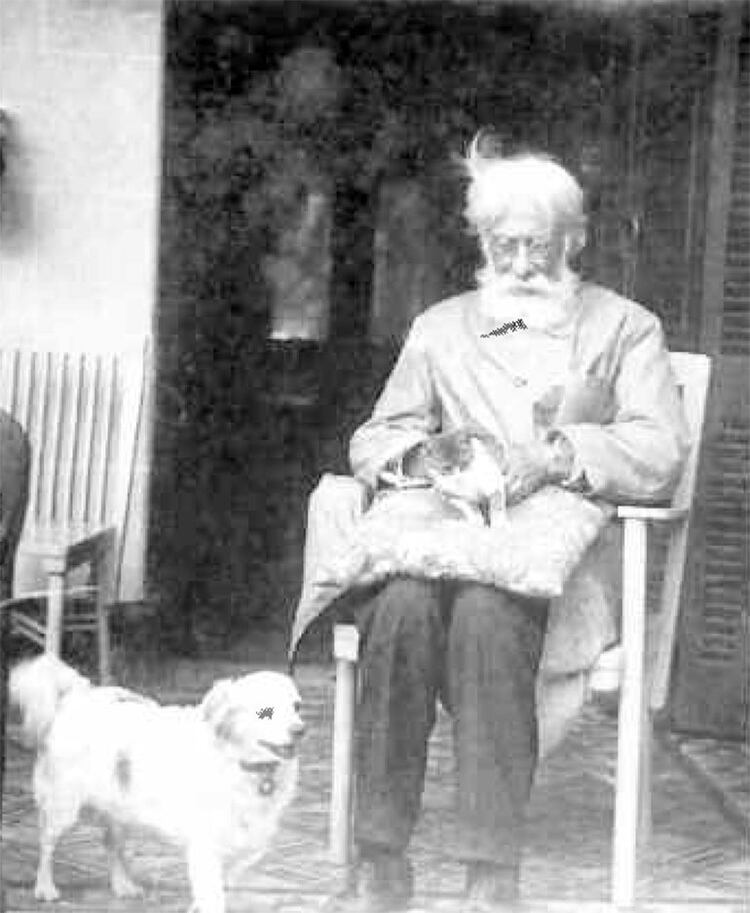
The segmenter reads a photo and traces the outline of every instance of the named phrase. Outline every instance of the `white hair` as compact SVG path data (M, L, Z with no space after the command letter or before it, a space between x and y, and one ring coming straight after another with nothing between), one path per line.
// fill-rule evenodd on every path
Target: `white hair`
M552 224L559 226L575 241L575 247L583 247L586 222L583 191L577 180L564 168L551 158L541 154L525 153L504 157L494 150L487 156L479 151L481 131L473 140L464 161L469 180L466 198L465 216L470 225L480 233L499 221L516 206L536 209L547 216Z

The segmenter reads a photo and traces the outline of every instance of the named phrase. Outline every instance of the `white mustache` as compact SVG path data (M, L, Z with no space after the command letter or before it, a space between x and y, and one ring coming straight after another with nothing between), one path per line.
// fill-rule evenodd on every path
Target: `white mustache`
M572 293L575 285L575 275L567 272L559 279L551 279L545 276L534 276L527 280L521 280L512 276L499 276L490 268L486 267L479 271L477 276L482 297L484 310L499 317L510 315L509 320L522 316L530 326L536 326L541 329L554 326L568 319L575 300Z
M520 280L514 279L510 280L500 279L494 289L498 295L521 296L530 296L551 298L559 295L561 282L550 280L545 277L537 277L527 280Z
M569 291L571 275L566 273L560 279L552 279L543 275L536 275L524 280L511 275L498 276L492 267L488 265L481 268L476 275L480 288L498 296L535 296L555 298L565 297Z

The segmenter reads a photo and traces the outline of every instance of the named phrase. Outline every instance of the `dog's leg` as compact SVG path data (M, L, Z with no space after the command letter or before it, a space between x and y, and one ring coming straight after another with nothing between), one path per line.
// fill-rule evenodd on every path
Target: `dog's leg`
M77 822L81 806L79 791L75 779L71 781L66 780L49 760L44 752L38 756L34 769L33 780L34 799L38 810L39 834L39 857L34 892L35 899L46 901L53 901L59 899L59 893L54 882L53 869L53 860L55 848L61 836Z
M110 883L113 894L118 898L139 897L143 892L140 886L133 881L130 875L123 852L124 845L122 828L114 822L109 821L105 826L104 841L108 852L110 868Z
M40 809L39 816L39 856L34 893L36 899L49 902L58 900L60 895L54 882L53 869L53 860L56 843L65 828L59 828L53 815L49 814L45 809Z
M207 841L191 842L187 850L187 859L188 873L193 899L193 905L190 909L196 913L225 913L225 905L222 864L220 857L213 844Z

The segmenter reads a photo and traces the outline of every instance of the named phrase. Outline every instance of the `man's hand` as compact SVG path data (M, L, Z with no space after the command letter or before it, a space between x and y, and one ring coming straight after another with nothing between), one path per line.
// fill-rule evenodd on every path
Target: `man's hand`
M553 484L568 478L573 466L573 446L564 438L558 438L555 442L539 441L513 446L509 450L505 472L506 480L506 498L509 506L525 499L546 484Z
M574 455L572 445L564 436L559 435L549 440L540 440L512 446L502 461L490 454L484 444L474 437L471 443L472 458L467 467L459 470L436 471L434 458L425 445L418 445L404 462L406 474L429 479L442 494L476 504L492 497L504 487L506 502L509 506L523 500L544 485L558 483L568 478L573 468Z

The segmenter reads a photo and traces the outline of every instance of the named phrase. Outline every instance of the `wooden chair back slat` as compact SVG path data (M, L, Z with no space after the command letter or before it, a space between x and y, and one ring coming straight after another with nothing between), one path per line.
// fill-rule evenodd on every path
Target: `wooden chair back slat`
M102 382L98 391L101 395L101 413L102 417L101 436L99 443L99 460L93 478L93 492L92 512L97 522L103 523L107 517L110 506L108 502L109 480L113 455L113 430L116 416L117 402L117 386L118 378L116 361L107 359L106 363L101 364L101 378Z
M33 355L28 370L28 380L30 391L30 422L27 427L32 444L32 466L29 514L38 524L43 514L43 503L44 481L46 470L46 461L43 457L49 449L47 426L49 407L47 391L49 385L50 355Z
M23 555L25 542L70 539L94 529L109 525L120 533L127 514L127 500L131 492L143 389L146 351L124 354L80 352L41 352L22 349L0 350L0 407L14 416L26 431L31 444L32 458L27 516L18 551Z
M48 377L48 386L43 392L49 399L49 418L43 430L48 436L42 452L46 457L42 462L46 477L43 481L44 487L44 497L41 518L52 526L57 522L64 522L65 518L59 514L57 496L60 490L60 478L65 476L66 468L62 463L64 452L64 430L63 423L68 416L63 416L64 400L68 392L66 388L66 356L56 358L48 354L50 365Z
M8 354L7 369L4 373L3 380L3 387L7 390L12 413L20 418L25 419L24 426L28 427L28 387L21 384L20 377L21 365L19 352L15 350ZM24 403L20 402L21 390L26 391L27 397Z
M110 478L114 456L115 430L124 394L118 385L116 358L62 353L15 352L0 355L7 364L2 372L10 381L0 399L0 405L16 417L25 428L32 442L33 456L30 513L36 523L52 527L106 522L111 506Z
M89 394L83 396L79 415L80 421L80 437L79 442L80 450L78 457L80 464L87 467L91 465L91 456L94 451L96 428L96 406L95 397ZM72 493L71 512L76 522L85 522L89 515L89 484L83 484L76 487ZM86 376L86 365L82 362L80 368L82 376Z
M85 403L85 376L84 363L81 359L77 364L74 360L70 365L71 377L71 401L74 426L79 432L68 436L68 447L64 459L64 464L67 470L63 486L63 515L71 518L75 522L80 514L77 510L77 494L78 488L75 483L75 466L80 465L85 465L82 455L82 413Z

